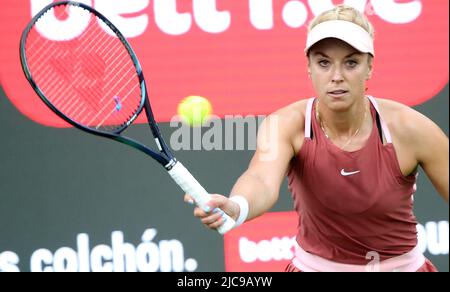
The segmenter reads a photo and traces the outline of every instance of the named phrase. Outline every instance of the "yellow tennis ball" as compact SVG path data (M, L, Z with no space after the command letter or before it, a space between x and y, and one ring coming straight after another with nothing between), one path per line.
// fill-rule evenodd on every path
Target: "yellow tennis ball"
M211 104L208 99L200 96L188 96L179 103L177 110L178 114L186 124L196 127L196 126L200 126L208 119L212 112L212 108Z

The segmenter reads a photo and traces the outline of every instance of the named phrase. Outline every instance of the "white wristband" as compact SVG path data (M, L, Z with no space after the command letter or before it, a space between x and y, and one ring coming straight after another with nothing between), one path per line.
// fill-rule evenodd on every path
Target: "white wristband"
M239 217L237 219L234 227L237 227L243 223L244 223L248 216L249 210L249 204L246 198L242 196L236 195L231 197L230 198L230 199L239 205L240 209Z

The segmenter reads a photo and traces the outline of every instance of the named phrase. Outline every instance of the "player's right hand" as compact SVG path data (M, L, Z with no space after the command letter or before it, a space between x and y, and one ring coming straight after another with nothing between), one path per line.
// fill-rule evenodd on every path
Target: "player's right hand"
M223 212L227 213L232 219L237 220L239 213L239 205L225 196L217 194L211 194L211 198L207 205L207 209L206 211L201 208L197 206L194 210L194 216L200 219L203 224L207 227L214 230L220 227L224 222ZM183 201L190 203L195 203L194 199L188 194L186 194ZM222 211L218 210L221 209Z

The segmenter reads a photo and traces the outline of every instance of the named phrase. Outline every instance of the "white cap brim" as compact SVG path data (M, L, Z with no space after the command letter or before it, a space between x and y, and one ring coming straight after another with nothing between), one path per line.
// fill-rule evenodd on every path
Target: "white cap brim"
M328 38L335 38L343 41L362 53L368 53L375 57L373 39L367 31L360 26L349 21L339 20L331 20L318 24L309 32L306 44L305 53L307 54L312 46L322 40Z

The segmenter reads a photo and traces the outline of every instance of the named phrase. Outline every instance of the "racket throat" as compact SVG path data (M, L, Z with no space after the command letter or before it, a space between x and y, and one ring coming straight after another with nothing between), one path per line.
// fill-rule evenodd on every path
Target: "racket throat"
M174 167L178 162L175 158L172 158L167 165L164 166L168 172L169 171L172 170Z
M159 138L155 138L155 142L159 150L159 151L163 151L163 149L160 141Z

